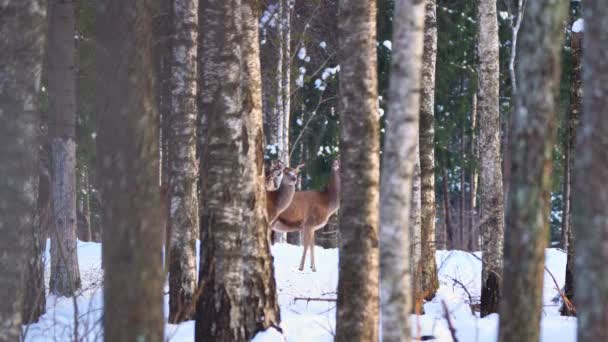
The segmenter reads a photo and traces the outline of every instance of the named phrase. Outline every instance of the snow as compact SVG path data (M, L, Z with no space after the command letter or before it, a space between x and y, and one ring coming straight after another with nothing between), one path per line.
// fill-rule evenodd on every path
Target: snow
M316 298L335 299L338 276L338 250L315 247L317 263L317 273L309 270L309 258L305 271L298 270L302 247L285 244L276 244L272 247L278 296L282 320L281 325L282 333L273 328L257 334L253 341L260 342L277 342L332 341L335 327L336 303L332 301L310 301L300 298ZM452 341L443 311L442 301L446 302L459 341L497 341L498 314L479 319L479 313L472 314L469 304L471 300L476 304L480 299L481 271L480 253L437 250L436 256L440 285L437 295L432 301L424 304L425 315L411 315L412 335L434 335L437 341ZM101 340L103 332L101 317L103 305L103 271L101 267L101 244L78 242L79 264L84 288L77 298L80 318L79 325L79 337L86 340ZM26 341L47 341L68 340L72 337L74 308L71 299L47 296L47 312L38 323L30 325L27 329ZM550 274L545 272L543 291L543 309L541 325L541 341L576 341L576 318L559 316L559 303L553 302L558 293ZM558 287L563 287L566 261L566 253L557 249L546 249L546 266L556 279ZM194 322L190 321L178 325L166 324L166 339L173 341L194 341ZM168 296L165 296L165 315L168 311ZM46 260L49 261L49 242L47 242ZM47 261L46 277L48 282L48 265Z
M575 33L583 32L584 30L584 19L579 18L573 23L572 28L572 32L577 32Z
M383 46L387 48L388 50L392 50L392 42L388 40L386 40L382 42Z
M267 342L286 341L285 337L279 331L274 328L271 328L263 332L258 333L252 340L252 342Z
M307 56L307 52L305 47L301 47L298 52L298 58L301 60L305 60L305 59Z
M327 45L328 44L324 41L320 42L319 46L323 49L326 49Z

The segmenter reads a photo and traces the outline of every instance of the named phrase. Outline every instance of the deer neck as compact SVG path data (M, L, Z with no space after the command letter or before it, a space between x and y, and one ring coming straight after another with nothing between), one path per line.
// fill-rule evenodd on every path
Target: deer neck
M285 177L284 177L279 187L276 192L277 194L277 207L281 212L285 209L290 205L294 195L295 191L295 184L288 184Z
M331 213L335 212L338 209L340 200L340 176L339 171L332 169L329 181L326 192L327 192L329 199L329 209Z

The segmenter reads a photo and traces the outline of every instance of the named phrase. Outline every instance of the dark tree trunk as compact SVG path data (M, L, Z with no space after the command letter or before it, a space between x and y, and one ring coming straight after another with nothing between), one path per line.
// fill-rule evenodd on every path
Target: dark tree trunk
M539 341L545 252L549 227L552 157L555 135L555 115L556 109L555 96L559 88L564 27L568 6L567 2L528 1L523 22L518 53L517 76L517 92L515 96L512 131L510 192L506 217L508 229L505 236L504 265L503 287L500 314L499 341ZM594 339L581 339L581 341L589 341Z
M170 168L171 175L167 197L170 207L167 225L170 233L167 237L170 245L168 257L170 261L169 272L169 323L178 323L191 318L194 310L194 297L196 286L196 242L198 227L198 197L197 190L198 168L196 155L197 103L197 50L198 28L198 0L174 0L174 37L172 45L173 54L172 71L172 98L170 153L172 157Z
M90 204L90 189L88 165L83 165L82 164L77 187L78 191L77 198L77 238L81 241L88 242L92 240L91 219Z
M340 136L341 168L341 206L339 211L340 233L341 238L340 251L336 331L335 341L374 341L378 339L379 265L378 227L379 223L378 205L379 201L379 125L377 111L376 1L367 1L339 0L339 37L342 50L340 68L340 113L341 131Z
M466 118L464 118L462 125L460 147L460 157L461 161L460 178L460 206L459 210L460 228L459 232L460 234L459 239L460 249L467 251L467 246L468 236L469 234L466 223L467 198L466 191L466 172L467 168L466 161L466 133L465 128L466 124Z
M159 206L158 121L153 78L151 15L147 2L125 2L118 0L107 0L98 8L96 37L97 41L96 58L99 84L97 105L100 119L100 127L98 141L104 234L102 252L105 269L104 276L104 338L109 341L164 341L163 284L162 263L160 257L162 239Z
M455 249L454 233L452 229L450 207L450 201L449 182L447 172L447 166L444 165L442 168L442 174L443 204L444 216L445 236L444 234L445 239L444 243L447 249L451 250Z
M608 106L608 68L606 56L608 55L608 8L604 3L586 0L583 4L584 12L583 67L583 106L577 148L573 209L573 226L575 233L576 253L575 257L576 273L575 281L578 324L578 341L604 341L608 340L608 301L608 270L605 265L608 258L608 206L608 191L605 186L608 175L608 144L606 138L608 134L608 120L606 120L606 110Z
M200 26L202 59L201 109L207 124L201 161L201 177L202 181L201 244L199 283L196 318L196 341L250 341L257 332L279 324L280 319L272 261L269 246L269 233L266 212L263 161L263 140L259 51L257 1L251 0L206 0L201 2Z
M29 235L36 227L36 197L38 185L38 170L37 166L39 137L39 114L37 100L41 76L43 55L46 33L46 5L44 1L28 0L14 0L0 3L0 79L0 116L2 120L0 127L0 198L4 199L0 203L0 341L20 341L21 333L24 277L26 270L28 251L35 248Z
M76 112L75 64L76 52L74 36L75 32L75 10L73 1L50 0L49 5L49 46L53 46L48 51L48 66L49 134L51 150L51 203L53 224L50 232L51 246L51 269L48 292L62 296L72 296L81 286L77 255L76 177L76 149L75 134Z
M25 289L22 313L23 324L35 323L46 311L45 283L44 278L44 254L46 246L48 233L50 224L50 198L49 155L48 140L46 134L42 134L42 147L38 153L39 159L39 176L37 204L37 220L31 231L28 231L28 238L32 241L29 245L27 267L24 284L25 284Z
M574 299L574 272L575 268L574 263L575 247L573 241L575 238L574 230L571 224L571 203L572 175L574 168L574 158L576 139L576 133L578 128L582 106L582 65L581 61L582 55L582 32L572 32L571 37L572 59L572 67L570 85L570 105L568 113L567 130L565 145L564 178L563 213L562 218L563 222L562 227L562 245L567 251L567 262L565 278L565 295L572 303ZM561 307L561 314L565 316L570 316L575 315L566 304Z
M469 251L478 251L479 230L477 226L477 200L478 178L478 172L476 163L478 162L477 135L476 129L477 125L477 95L473 94L472 100L471 121L470 156L473 161L472 165L470 168L471 171L470 176L470 192L469 205L468 222L469 238L467 242Z

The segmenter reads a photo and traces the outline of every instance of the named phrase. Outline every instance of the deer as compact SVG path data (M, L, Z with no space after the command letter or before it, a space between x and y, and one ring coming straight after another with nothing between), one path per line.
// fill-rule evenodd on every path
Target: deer
M279 160L277 161L272 161L270 165L266 170L265 175L265 185L266 191L274 191L278 190L282 180L283 174L285 167L283 163Z
M300 164L296 168L286 167L283 166L279 175L274 170L270 175L271 178L276 175L273 179L270 179L270 183L274 183L277 177L280 177L280 185L275 191L266 191L267 199L267 210L269 226L273 223L284 210L288 208L292 201L295 192L295 188L299 173L304 164ZM269 180L268 178L266 184L268 189Z
M315 231L325 226L330 218L339 208L340 196L340 165L339 160L335 159L332 163L330 178L327 187L322 191L300 191L295 193L289 207L279 214L278 219L271 225L271 229L280 232L294 232L301 231L303 236L303 246L304 248L300 263L299 270L303 272L307 251L310 248L311 271L316 272L314 253L314 237Z

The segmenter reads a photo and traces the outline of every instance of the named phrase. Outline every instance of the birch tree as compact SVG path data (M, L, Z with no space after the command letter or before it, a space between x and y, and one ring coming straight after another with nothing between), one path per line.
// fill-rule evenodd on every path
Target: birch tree
M608 276L606 266L608 251L606 243L608 239L608 213L606 205L608 198L605 181L608 174L608 144L606 138L608 134L608 124L605 113L608 106L608 62L606 58L608 51L608 8L600 2L586 1L582 4L584 15L583 62L583 109L577 147L574 195L576 199L573 203L573 221L576 232L576 248L575 263L577 272L575 281L578 324L578 341L602 341L608 339L608 313L605 304L608 300Z
M280 319L272 261L269 246L269 234L266 213L263 161L263 144L261 85L259 54L257 2L253 0L203 0L201 4L201 50L203 54L201 94L201 111L207 120L201 162L202 195L201 234L201 248L199 279L200 295L197 300L196 341L250 341L257 332L279 324Z
M500 314L499 341L539 341L545 251L549 226L549 218L553 145L555 138L555 115L556 109L555 96L559 88L562 47L568 3L561 1L531 1L527 4L519 39L517 74L517 89L512 130L510 194L507 211L507 229L505 235L504 283L510 285L503 287Z
M341 129L340 135L341 167L341 206L339 212L339 229L341 236L337 308L336 341L374 341L378 339L378 292L379 270L378 231L379 219L378 215L379 193L378 189L379 175L379 124L377 110L378 103L377 86L376 27L376 1L364 1L342 0L339 3L338 33L341 47L339 80L340 84L339 105ZM400 262L405 264L407 259L401 259ZM409 248L408 244L399 247Z
M480 188L481 216L485 221L480 228L482 239L482 260L481 317L497 312L501 293L504 220L503 185L502 180L500 138L499 95L499 48L496 0L478 0L478 9L477 13L478 29L477 55L479 59L478 70L478 86L479 144L484 147L479 151L480 171Z
M170 153L172 155L170 167L171 173L169 189L169 200L170 206L168 227L170 234L168 238L170 243L169 252L169 322L178 323L191 317L193 308L193 297L196 287L196 234L198 226L198 199L197 190L198 168L196 155L197 103L197 50L198 28L198 0L174 0L174 38L172 44L173 59L172 70L172 99Z
M76 113L76 99L75 78L76 74L75 53L75 10L73 1L50 0L49 5L49 45L53 48L48 50L48 68L49 132L51 151L51 203L53 224L49 233L51 241L51 269L48 292L63 296L71 296L81 287L77 253L76 181L76 146L75 135Z
M162 261L160 257L162 242L162 234L159 193L158 134L158 120L154 88L152 25L149 3L145 1L125 2L118 0L108 0L99 5L96 21L96 64L98 84L98 107L100 121L98 142L102 208L103 235L102 254L104 266L104 338L109 341L164 341L163 282Z
M414 311L423 307L415 307L422 303L423 296L422 291L421 265L422 253L421 228L421 183L420 160L419 144L415 143L413 159L414 161L413 176L411 181L412 185L411 200L409 212L410 212L409 224L410 244L410 258L412 277L412 289L414 304Z
M423 31L425 6L424 1L401 0L395 3L393 31L393 43L389 92L389 110L387 114L387 128L383 150L380 209L381 230L380 239L382 334L384 341L406 341L410 339L409 317L411 310L411 287L410 278L412 271L409 264L402 260L415 259L409 255L409 232L403 228L414 225L407 213L416 191L410 191L415 178L418 148L419 114L425 105L420 102L426 87L420 92L419 83L425 76L423 69L424 32Z
M434 115L435 81L435 69L437 50L436 0L426 0L424 26L424 45L422 61L422 68L420 102L419 141L420 147L421 195L421 244L422 248L421 265L421 277L422 285L421 289L427 299L433 298L439 286L435 256L436 249L435 234L436 203L435 198L435 144Z
M31 230L35 223L36 213L38 130L38 105L36 100L40 86L41 74L46 33L46 9L45 2L37 0L13 0L0 3L0 66L0 165L0 252L0 320L0 341L18 341L21 336L23 284L27 253L30 248L25 232Z

